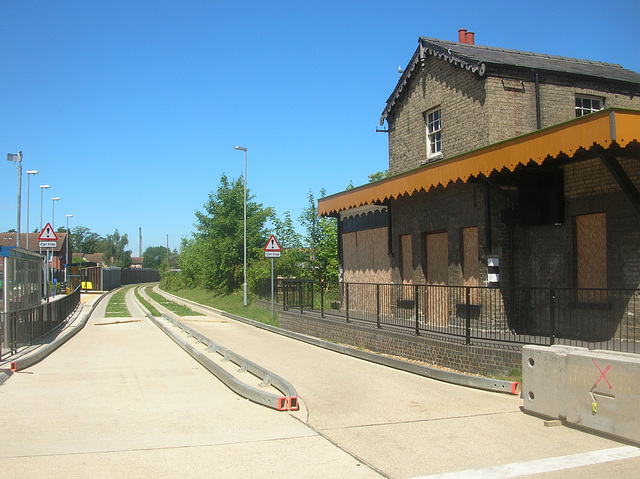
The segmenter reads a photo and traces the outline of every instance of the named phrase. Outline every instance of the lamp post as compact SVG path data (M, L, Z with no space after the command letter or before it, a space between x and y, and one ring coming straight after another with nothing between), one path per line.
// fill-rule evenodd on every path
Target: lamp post
M40 215L40 231L42 231L43 227L42 222L43 202L43 191L46 189L50 188L50 185L40 185L41 193Z
M27 170L28 179L27 196L27 205L26 228L26 249L29 249L29 223L30 201L30 176L38 174L38 170Z
M18 154L7 154L7 160L16 163L16 166L18 174L17 201L17 233L16 246L20 248L20 231L21 209L21 189L22 167L22 157L23 159L22 151L19 151Z
M244 186L243 201L243 214L244 236L244 266L243 289L243 303L246 308L247 305L247 283L246 279L247 261L247 253L246 222L246 204L247 196L246 198L247 172L247 148L238 146L235 146L235 149L244 152L244 169L243 182Z
M66 263L67 267L65 269L65 282L67 282L67 273L69 262L69 243L70 239L69 230L69 218L73 218L73 215L67 213L66 218Z
M53 251L51 248L51 256L49 260L51 264L51 267L52 293L55 298L55 285L56 279L55 281L53 270L54 270L53 263ZM60 201L61 197L52 197L52 218L51 227L54 232L55 232L54 222L55 212L55 203L56 201Z
M54 232L55 232L54 220L55 216L55 203L56 201L60 201L62 199L59 197L52 197L52 219L51 226Z

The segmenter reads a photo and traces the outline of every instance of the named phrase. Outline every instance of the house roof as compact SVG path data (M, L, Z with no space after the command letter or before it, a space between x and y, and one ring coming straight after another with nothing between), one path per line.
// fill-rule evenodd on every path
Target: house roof
M80 253L73 253L73 257L74 259L78 258L82 258L84 262L91 262L99 264L103 264L103 253L94 253L90 254Z
M420 37L418 47L411 60L405 69L386 105L381 117L380 124L384 122L410 78L417 65L423 61L428 54L437 57L477 74L482 77L495 68L512 67L534 71L545 71L592 78L596 78L624 85L640 92L640 73L623 68L621 65L580 59L478 45L447 41L424 37Z
M15 246L17 233L13 232L0 233L0 246ZM29 237L29 251L40 252L38 239L41 233L28 233ZM66 233L56 232L57 240L56 248L52 248L54 252L60 252L63 247L66 247L65 238L66 240ZM21 247L26 249L27 239L27 233L20 233L20 243Z
M640 111L616 109L606 109L557 125L530 133L450 158L428 164L411 171L323 198L318 200L318 215L323 216L335 215L340 212L365 205L381 204L389 199L395 199L406 194L410 195L421 190L427 191L431 188L460 180L465 181L481 175L488 177L492 172L507 170L512 172L520 165L536 164L541 166L548 158L556 158L563 154L571 158L575 157L576 153L589 150L594 145L604 148L615 146L623 148L633 143L637 146L640 141Z

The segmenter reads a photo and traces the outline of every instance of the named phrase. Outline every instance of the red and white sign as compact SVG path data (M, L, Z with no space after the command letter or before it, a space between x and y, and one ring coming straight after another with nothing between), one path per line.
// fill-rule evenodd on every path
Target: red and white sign
M273 258L281 256L281 248L274 235L272 234L264 248L265 258L269 258L269 257Z
M53 229L51 225L48 222L40 234L38 238L39 242L39 248L54 248L57 246L57 242L58 238Z

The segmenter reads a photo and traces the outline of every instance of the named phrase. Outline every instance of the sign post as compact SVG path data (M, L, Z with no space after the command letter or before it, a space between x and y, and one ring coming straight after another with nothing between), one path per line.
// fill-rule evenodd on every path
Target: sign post
M271 258L271 318L274 319L274 258L281 257L281 248L274 235L272 234L264 248L265 258Z
M57 241L58 239L51 225L48 222L38 237L39 244L39 248L46 249L46 272L45 276L46 288L46 296L48 302L49 295L49 291L48 287L49 281L49 256L52 251L57 245ZM55 297L55 288L53 294Z

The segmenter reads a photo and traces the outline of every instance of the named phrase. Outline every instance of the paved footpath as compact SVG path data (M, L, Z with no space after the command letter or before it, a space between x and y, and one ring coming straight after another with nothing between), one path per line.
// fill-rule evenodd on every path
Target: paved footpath
M0 473L5 477L89 478L114 477L184 478L229 477L414 478L474 469L458 477L512 477L539 470L552 470L535 477L637 477L640 457L567 469L579 459L596 463L616 452L621 457L639 451L614 441L564 427L545 427L542 420L521 413L521 398L449 385L334 353L213 314L184 318L185 322L205 335L292 382L301 398L302 408L297 412L278 412L239 398L196 362L151 323L128 297L128 306L134 318L103 318L106 299L102 301L83 330L44 361L14 375L0 387L0 442Z

